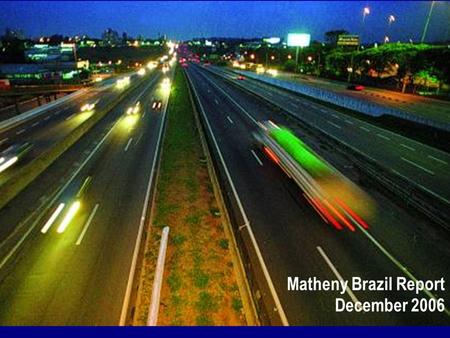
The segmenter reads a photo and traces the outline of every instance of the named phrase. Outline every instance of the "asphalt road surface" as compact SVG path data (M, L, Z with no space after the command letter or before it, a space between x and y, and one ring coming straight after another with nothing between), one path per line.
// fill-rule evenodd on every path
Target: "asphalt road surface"
M143 226L144 206L148 200L165 118L167 98L161 91L159 86L161 74L155 71L78 142L65 153L5 208L0 211L2 226L0 250L2 259L0 263L0 325L119 325L124 308L138 235ZM52 130L51 126L69 128L64 118L78 112L80 103L85 102L85 98L70 103L61 117L54 116L59 109L53 112L51 125L42 128L41 136ZM140 110L136 115L127 116L124 111L138 101L142 104ZM163 108L157 111L152 110L153 98L163 99ZM101 93L101 102L107 99L109 93ZM74 210L73 217L68 217Z
M44 111L32 118L25 120L21 123L11 128L0 130L0 146L2 149L10 145L28 141L34 145L30 152L11 167L0 173L0 185L15 175L16 169L30 161L46 150L53 146L54 143L66 136L88 119L97 111L108 105L121 91L114 86L115 79L111 79L100 85L88 89L84 89L81 93L60 104L47 108L43 106ZM96 103L94 111L81 112L80 109L84 103ZM132 81L138 81L138 75L131 75Z
M335 297L341 297L348 301L379 301L385 298L392 300L409 301L416 296L413 292L367 291L355 291L341 295L335 292L303 292L287 290L287 276L298 276L302 278L315 277L326 280L357 277L376 280L391 276L409 276L420 279L437 279L450 276L449 260L450 250L448 235L441 229L433 226L411 210L398 205L371 185L362 187L376 202L377 212L371 221L369 231L340 232L325 223L303 197L302 193L291 180L256 147L252 134L257 128L255 122L270 119L278 124L288 126L333 165L359 184L346 160L341 158L331 149L289 122L275 110L254 97L201 68L191 64L187 71L212 130L212 135L207 136L215 138L267 266L290 325L348 325L449 324L450 318L446 313L343 313L335 312ZM299 98L295 104L297 112L307 114L306 109L312 110L311 103ZM342 135L353 136L356 143L359 126L354 127ZM450 297L448 289L435 295L449 301ZM271 98L275 96L276 90L266 90L263 94ZM279 100L286 105L292 102L280 94ZM335 122L327 111L326 119ZM389 156L389 147L384 151ZM317 123L329 124L318 120ZM419 298L428 296L421 294Z
M243 82L236 79L237 75L225 71L225 76L255 92L261 94L274 103L327 134L334 137L339 141L356 149L367 158L376 162L393 173L402 177L415 184L440 200L450 206L450 177L448 173L450 169L450 154L379 127L313 102L299 96L266 84L246 78ZM216 67L213 71L221 71Z

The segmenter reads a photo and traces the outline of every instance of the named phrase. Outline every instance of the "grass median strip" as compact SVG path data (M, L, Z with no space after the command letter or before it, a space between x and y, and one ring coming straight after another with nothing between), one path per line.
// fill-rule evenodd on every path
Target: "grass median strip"
M246 323L232 259L217 202L215 198L189 97L186 80L181 69L177 68L168 110L167 128L164 141L153 214L153 226L148 234L134 322L135 325L145 325L148 311L161 230L166 225L170 227L170 234L166 260L158 321L158 325L245 325Z

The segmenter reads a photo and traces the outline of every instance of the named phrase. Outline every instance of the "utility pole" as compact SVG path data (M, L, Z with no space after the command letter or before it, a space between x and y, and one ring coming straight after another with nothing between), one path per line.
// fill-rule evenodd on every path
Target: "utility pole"
M299 46L296 46L296 56L295 69L295 73L299 72L298 71L299 54Z
M429 24L429 23L434 6L435 2L436 1L432 1L430 7L427 17L424 27L423 32L421 38L421 43L423 43L425 39Z

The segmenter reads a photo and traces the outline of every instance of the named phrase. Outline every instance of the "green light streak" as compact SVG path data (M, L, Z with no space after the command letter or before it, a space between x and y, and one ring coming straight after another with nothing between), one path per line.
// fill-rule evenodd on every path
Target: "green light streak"
M283 128L278 128L270 131L269 134L294 160L313 176L319 176L331 174L332 172L331 168L319 158L303 142L288 130Z

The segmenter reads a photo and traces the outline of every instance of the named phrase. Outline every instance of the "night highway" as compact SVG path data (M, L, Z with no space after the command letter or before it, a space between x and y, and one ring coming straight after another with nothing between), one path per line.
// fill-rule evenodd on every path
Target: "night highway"
M252 134L257 128L256 121L271 120L277 124L287 126L294 130L314 148L349 177L358 180L358 173L352 170L352 164L319 139L307 134L273 108L227 82L223 78L197 66L190 66L188 71L216 139L230 175L268 267L290 325L382 324L387 325L421 323L448 323L448 316L414 316L410 314L388 315L379 314L354 316L335 313L333 307L334 299L325 292L303 297L287 292L285 285L287 277L299 273L308 276L318 276L323 279L334 278L337 270L341 276L360 276L366 279L381 279L385 276L401 276L403 266L419 278L438 278L449 273L448 258L450 253L445 231L435 227L425 220L416 217L381 193L373 186L365 187L377 203L377 212L367 231L357 229L354 233L340 233L324 222L285 174L262 152L255 145ZM246 80L240 85L255 88L270 100L275 98L284 105L298 107L295 112L314 115L312 104L306 100L290 95L291 102L274 90L266 91L253 81ZM448 188L448 177L442 172L440 177L432 177L437 187ZM365 139L372 147L362 146L363 150L377 149L378 138ZM359 133L354 128L345 128L355 144ZM370 300L373 294L354 292L359 300ZM383 158L389 160L389 152L392 147L383 147ZM385 296L400 299L408 296L396 293ZM438 296L448 298L450 293L446 292ZM322 123L323 128L328 128L328 123ZM430 243L429 238L437 239Z
M448 336L432 330L450 327L450 27L450 1L375 1L177 2L13 1L3 3L0 12L0 336L9 336L4 329L37 329L24 335L36 337L50 327L59 336L102 334L109 337L145 334L162 336L175 328L171 336L193 332L197 338L227 331L227 337L253 334L241 328L285 336L316 336L316 328L330 335L351 333L365 336L404 335L409 327L422 336Z
M0 316L2 325L104 325L119 324L127 287L129 273L143 209L147 196L147 187L151 184L161 133L164 123L166 99L162 111L155 112L151 107L152 97L161 96L159 86L160 72L151 75L105 118L74 147L62 156L41 176L2 211L1 219L7 224L16 224L16 228L2 228L2 236L10 240L2 243L1 288L2 307ZM77 201L81 204L76 219L62 232L56 225L46 228L48 221L63 202L68 207ZM139 101L143 102L137 115L125 115L125 109ZM69 114L79 114L79 104L74 104L65 109ZM77 195L83 185L89 179L89 185L78 198ZM56 124L58 129L64 130L64 123ZM107 99L107 93L101 100Z

